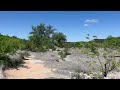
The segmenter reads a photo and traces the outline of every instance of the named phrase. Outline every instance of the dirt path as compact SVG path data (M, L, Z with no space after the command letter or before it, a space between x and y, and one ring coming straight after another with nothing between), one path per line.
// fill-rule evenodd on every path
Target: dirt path
M6 70L5 73L7 77L7 79L42 79L50 77L52 74L53 76L53 73L50 68L48 68L44 67L42 63L44 63L42 61L38 60L28 59L30 60L25 60L25 64L23 65L26 67L20 67L19 70L15 69Z

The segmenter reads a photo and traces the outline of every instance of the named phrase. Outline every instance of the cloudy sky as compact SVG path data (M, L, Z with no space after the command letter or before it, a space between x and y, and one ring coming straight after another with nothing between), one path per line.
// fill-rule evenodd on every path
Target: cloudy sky
M24 38L27 39L27 37L32 29L30 28L33 26L39 25L40 23L44 23L47 25L49 24L53 26L57 29L58 32L63 32L67 37L68 41L84 41L86 36L86 34L90 34L92 36L96 35L99 38L106 38L108 35L117 36L115 37L120 36L120 11L0 11L0 33L5 35L7 34L11 36L15 35L16 36L20 38Z

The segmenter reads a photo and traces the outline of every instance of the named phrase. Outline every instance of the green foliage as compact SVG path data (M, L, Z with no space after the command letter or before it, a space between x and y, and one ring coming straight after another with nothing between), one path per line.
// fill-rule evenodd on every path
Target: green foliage
M103 79L104 78L102 74L103 73L95 72L96 73L93 72L85 73L79 69L77 69L74 71L75 72L71 74L70 77L72 79Z
M12 61L9 57L9 55L14 55L15 54L17 50L21 50L25 48L24 41L25 40L20 39L15 36L11 37L7 35L0 35L0 65L3 64L6 68L15 67L19 65L20 65L21 61Z
M7 63L10 59L8 55L5 55L1 54L0 57L0 65L4 64L5 66Z
M113 36L108 36L108 37L104 42L100 43L95 42L95 40L92 40L87 42L83 44L84 43L80 43L80 49L86 52L90 57L95 57L95 55L98 59L101 66L101 72L104 74L102 75L106 77L109 71L111 71L117 68L118 66L119 68L119 62L117 62L115 61L115 57L114 57L117 53L112 50L117 50L117 52L120 46L120 39L112 37ZM102 56L107 61L104 63L102 63L100 57L101 54ZM87 39L89 40L90 39L89 36L91 35L87 35ZM99 49L103 49L103 52L99 52ZM95 38L97 38L97 36L92 36Z
M103 79L104 77L102 74L98 73L94 73L93 75L93 79Z
M63 33L59 32L60 33L56 32L52 35L52 41L56 47L57 46L63 48L65 46L66 38L66 37Z
M16 38L3 35L0 35L0 53L3 54L9 54L7 53L12 54L13 54L17 51L15 50L22 49L23 45L23 41L20 39Z
M66 56L66 54L62 51L61 51L57 54L60 55L60 56L63 61Z
M52 42L51 37L56 29L55 29L50 25L46 26L45 24L41 24L39 25L34 27L33 25L32 30L32 32L30 32L29 41L30 39L31 49L34 50L35 48L35 51L45 51L50 48L52 47Z
M31 54L27 51L23 51L25 52L21 52L17 53L23 58L21 59L25 59L27 56L27 59L30 55Z
M96 55L97 54L91 53L93 54L87 54L91 57L94 58Z
M77 48L75 47L79 48L79 42L66 42L65 45L65 47L70 48Z
M52 51L55 51L57 49L53 46L51 46Z
M31 49L30 50L34 51L38 51L43 52L48 50L51 49L54 51L56 49L55 46L62 47L63 47L66 40L66 36L62 33L59 33L55 32L57 33L53 32L57 29L52 28L54 27L50 25L46 26L45 24L41 24L39 25L34 27L33 25L32 30L32 32L30 32L29 41L31 42L29 42L27 47Z
M84 75L80 75L81 71L78 69L76 69L74 73L73 72L70 78L73 79L85 79L85 76Z
M4 65L4 69L11 68L18 68L16 67L21 66L21 65L23 62L24 64L23 59L19 60L15 60L15 61L10 59L8 55L0 55L0 65Z
M97 36L94 35L93 38L96 39L97 39Z
M115 49L119 49L120 45L120 39L119 38L111 37L113 36L108 36L107 38L103 43L103 47L105 47Z
M84 47L84 42L79 42L79 45L78 45L80 49Z
M66 54L64 55L70 55L72 53L69 53L69 49L67 48L66 48L62 51Z
M67 55L70 55L69 50L70 49L66 48L64 50L59 52L58 55L60 55L61 59L64 60L64 57L65 59Z
M22 66L23 63L24 65L24 60L22 59L17 61L16 59L16 61L8 60L5 65L5 68L19 68L17 67Z
M90 34L87 34L86 36L86 40L87 38L89 41L90 37L89 39Z
M119 68L117 71L118 72L120 72Z
M15 38L10 37L8 36L0 35L0 54L5 54L10 53L11 54L15 53L16 50L20 48L21 44L20 45L20 40L19 40Z

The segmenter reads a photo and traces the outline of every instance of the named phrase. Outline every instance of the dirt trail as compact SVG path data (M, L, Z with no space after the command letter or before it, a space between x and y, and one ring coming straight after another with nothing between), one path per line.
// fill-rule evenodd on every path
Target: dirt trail
M7 79L41 79L48 78L52 75L55 74L50 70L52 69L44 67L42 63L44 63L40 60L30 59L29 60L25 60L25 62L24 67L20 67L19 70L15 69L6 70L5 73L7 77Z

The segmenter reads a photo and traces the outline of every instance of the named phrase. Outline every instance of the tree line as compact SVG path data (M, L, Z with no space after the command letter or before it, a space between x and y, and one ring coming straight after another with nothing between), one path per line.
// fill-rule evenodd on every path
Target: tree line
M88 33L86 39L87 39L90 41L86 42L67 42L67 37L61 32L57 32L57 29L50 25L46 25L42 23L40 24L36 26L32 26L32 29L28 36L28 40L18 38L17 36L12 36L4 35L0 34L0 64L4 64L3 63L7 65L9 60L10 60L9 55L11 55L15 54L17 50L22 50L38 52L43 52L47 51L51 49L53 51L57 49L55 48L71 48L71 47L75 48L79 48L84 52L92 52L94 53L90 55L92 56L96 56L95 55L99 56L98 48L103 48L107 51L108 47L110 49L115 49L120 50L120 40L119 38L111 37L113 36L108 36L104 41L99 43L94 41L96 40L89 40L89 34ZM92 36L96 39L98 37L96 36Z
M60 32L56 32L57 28L56 30L53 26L49 25L41 24L40 25L34 26L32 26L32 31L29 33L28 40L18 38L17 36L12 36L4 35L0 34L0 64L3 64L8 65L8 61L10 64L10 60L9 55L13 55L15 54L17 50L22 50L43 52L48 50L50 49L55 50L57 46L58 47L63 48L65 45L66 40L67 42L66 35L64 35L64 34Z

